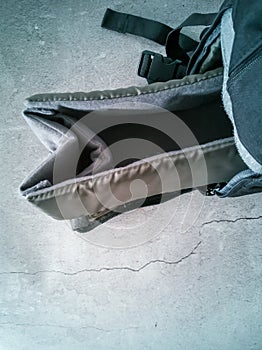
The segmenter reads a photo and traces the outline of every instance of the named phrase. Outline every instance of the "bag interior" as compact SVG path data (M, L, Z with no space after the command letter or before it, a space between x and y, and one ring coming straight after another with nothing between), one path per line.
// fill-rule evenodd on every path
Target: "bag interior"
M24 185L22 189L32 187L43 181L48 181L52 185L76 177L83 177L113 168L123 167L136 161L156 155L156 144L163 153L181 150L194 146L198 144L202 145L212 141L224 139L232 136L232 126L224 111L219 96L211 102L191 109L169 112L174 118L169 125L165 125L166 133L156 128L161 119L166 120L164 111L109 110L92 112L76 111L64 107L55 112L52 116L26 112L26 117L30 119L30 123L35 125L31 128L37 128L40 140L44 143L51 153L47 159L36 171ZM64 169L59 178L53 180L53 168L55 157L59 154L64 160ZM189 128L195 137L191 139L190 135L182 135L177 122L177 116ZM116 143L128 139L129 143L123 154L118 147L110 147ZM78 159L75 169L66 165L70 156ZM149 141L144 143L147 147L137 149L137 139ZM178 145L176 139L180 141ZM63 137L64 141L60 144ZM103 157L100 156L103 151Z
M217 70L205 74L186 77L181 80L155 84L140 88L139 94L136 87L133 97L127 89L122 89L115 98L113 90L111 98L106 98L108 91L92 93L72 98L70 94L46 95L34 96L28 100L28 106L24 113L25 118L32 129L50 153L46 160L25 179L20 190L25 194L49 187L70 179L74 179L97 174L104 171L126 166L137 161L163 153L177 151L198 145L203 145L212 141L226 139L233 136L231 124L223 108L220 93L221 71ZM58 176L54 177L54 164L59 155L61 170ZM148 107L148 103L154 95L156 99L159 92L163 94L156 104ZM123 101L129 97L128 107L119 109L118 103ZM102 108L98 107L94 110L90 110L90 105L95 101L101 104ZM181 122L193 133L193 137L181 129ZM113 146L128 139L128 145L123 148ZM169 97L170 90L178 96L171 104ZM142 103L143 109L135 109L142 104L138 99L143 93L146 98ZM163 104L167 106L167 110L162 109ZM102 105L106 99L107 105ZM144 141L142 146L139 140Z

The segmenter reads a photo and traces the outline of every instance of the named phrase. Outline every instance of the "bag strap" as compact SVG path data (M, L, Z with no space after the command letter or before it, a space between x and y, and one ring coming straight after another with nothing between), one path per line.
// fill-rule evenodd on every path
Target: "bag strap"
M101 27L121 33L126 33L146 38L155 42L161 45L165 45L168 35L175 29L167 25L157 21L125 13L120 12L107 8L102 21ZM181 45L186 51L188 47L199 43L188 36L184 34L180 33L181 39Z
M127 33L146 38L151 40L161 45L165 45L168 34L174 29L166 25L157 21L125 13L118 12L108 8L107 9L102 20L101 27L122 33Z
M175 29L171 32L169 34L167 38L166 45L166 51L167 57L174 59L180 59L183 63L187 64L189 61L189 57L186 53L195 50L199 42L195 42L197 45L195 45L186 40L181 35L181 31L184 27L193 26L199 26L201 25L208 26L212 23L215 18L217 14L215 13L209 13L205 14L199 13L193 13Z
M166 58L160 54L147 50L142 52L138 71L138 75L147 79L148 83L172 80L170 79L181 78L186 75L186 70L189 59L188 52L195 50L199 43L186 35L181 33L181 29L187 26L210 25L217 14L213 13L203 14L199 13L195 13L190 16L175 29L160 22L149 19L112 10L108 8L105 13L101 26L104 28L123 33L128 33L149 39L159 44L166 46Z

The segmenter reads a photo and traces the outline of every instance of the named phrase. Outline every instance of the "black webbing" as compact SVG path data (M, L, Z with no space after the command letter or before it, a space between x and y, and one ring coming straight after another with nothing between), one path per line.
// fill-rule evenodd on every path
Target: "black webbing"
M202 25L207 26L211 24L215 18L217 14L215 13L202 14L200 13L195 13L191 15L175 29L171 32L169 34L167 38L166 45L166 52L167 56L173 59L177 59L181 60L184 64L188 64L189 58L186 52L195 50L197 45L192 44L186 39L189 37L184 38L184 37L180 32L183 27L192 26L197 26Z
M204 13L206 14L200 13L193 13L175 29L182 28L188 26L196 26L200 25L207 26L211 24L215 18L215 15L216 17L217 13Z
M115 11L108 8L105 13L101 26L104 28L116 31L122 33L128 33L149 39L163 45L166 45L166 58L158 54L152 52L146 51L143 52L138 72L140 76L147 78L148 82L161 81L165 81L176 78L180 78L186 74L186 67L189 61L189 57L187 53L195 50L199 43L187 36L181 33L181 29L187 26L210 25L213 21L216 15L215 13L203 14L199 13L195 13L190 16L179 26L175 29L160 22L141 17Z
M122 33L127 33L132 34L149 39L163 45L166 43L167 36L173 29L173 28L159 22L141 17L136 16L125 13L114 11L108 8L105 13L101 26L104 28L116 31Z

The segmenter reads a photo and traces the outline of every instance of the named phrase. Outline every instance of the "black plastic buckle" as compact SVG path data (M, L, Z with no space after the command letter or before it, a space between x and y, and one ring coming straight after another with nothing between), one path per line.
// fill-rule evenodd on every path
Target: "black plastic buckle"
M147 79L148 83L159 82L164 82L173 79L178 78L182 78L184 75L185 77L186 67L182 65L182 61L178 60L173 61L173 60L167 57L162 56L161 54L146 50L142 52L142 54L138 70L138 75Z

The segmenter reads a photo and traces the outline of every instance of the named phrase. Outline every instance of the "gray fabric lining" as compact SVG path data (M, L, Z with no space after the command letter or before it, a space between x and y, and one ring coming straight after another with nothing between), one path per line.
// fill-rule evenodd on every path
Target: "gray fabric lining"
M220 23L219 23L207 39L207 40L203 49L197 58L190 72L190 74L203 73L204 71L202 68L203 63L206 62L206 58L208 55L209 50L212 45L220 35Z
M221 46L220 43L220 36L216 38L210 47L209 52L207 56L202 63L201 67L200 68L200 73L203 73L215 68L216 67L220 67L222 64Z

